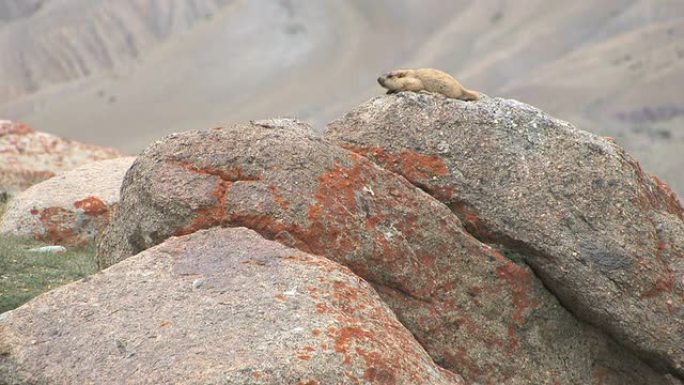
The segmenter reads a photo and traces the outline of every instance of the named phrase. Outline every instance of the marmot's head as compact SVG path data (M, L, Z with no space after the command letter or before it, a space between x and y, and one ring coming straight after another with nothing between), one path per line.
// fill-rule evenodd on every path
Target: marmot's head
M377 80L379 84L390 91L419 91L424 89L421 81L413 75L413 70L396 70L380 76Z

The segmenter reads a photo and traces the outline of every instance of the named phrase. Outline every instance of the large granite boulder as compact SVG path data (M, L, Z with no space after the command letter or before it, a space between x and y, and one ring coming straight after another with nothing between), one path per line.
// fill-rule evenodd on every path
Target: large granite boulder
M0 205L8 198L36 183L54 176L60 172L70 170L93 161L125 156L125 154L117 150L94 145L86 144L60 138L53 135L37 131L21 123L4 120L0 120Z
M93 276L42 295L23 306L0 316L0 383L23 384L260 384L424 384L463 385L461 377L437 366L369 285L346 268L324 258L307 254L264 239L254 232L243 228L203 230L184 237L174 238Z
M119 200L119 193L124 175L135 159L134 157L124 157L93 162L56 176L32 186L14 197L7 206L5 212L0 218L0 234L11 234L39 239L46 242L64 245L80 245L92 242L108 225L111 215Z
M402 93L394 96L377 97L363 104L328 126L326 136L329 140L366 157L383 167L399 174L449 206L464 222L471 235L509 255L515 255L532 268L545 284L573 314L608 332L617 341L637 352L657 368L684 379L684 226L682 207L670 189L661 181L644 173L637 162L611 141L580 130L535 108L513 100L486 97L474 104L427 94Z
M287 120L260 122L173 135L151 145L138 158L124 179L120 205L97 251L98 261L103 268L170 238L215 226L244 226L272 239L306 252L321 255L345 265L371 283L437 363L464 376L467 381L481 384L591 383L598 377L605 384L665 383L665 379L597 329L577 320L564 309L523 262L509 259L465 232L461 222L446 206L398 176L375 165L363 157L315 137L308 126Z

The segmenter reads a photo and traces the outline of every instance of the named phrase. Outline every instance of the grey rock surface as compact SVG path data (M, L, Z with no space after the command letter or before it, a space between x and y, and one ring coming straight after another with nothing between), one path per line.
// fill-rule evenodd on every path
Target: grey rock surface
M81 245L92 242L107 227L112 213L119 201L119 193L124 175L135 159L134 157L122 157L89 163L70 171L65 172L30 187L16 196L8 203L4 213L0 217L0 233L34 238L63 245Z
M378 167L365 158L328 143L313 135L307 125L287 120L272 120L173 135L153 144L139 156L124 180L120 205L96 253L100 266L108 266L174 236L214 226L247 226L265 237L344 264L373 284L400 319L439 364L458 373L470 382L519 384L550 383L586 384L598 377L606 384L664 383L664 379L601 332L577 320L559 304L527 266L507 258L477 241L463 229L461 221L445 206L399 176ZM412 159L419 169L423 159Z
M635 160L613 142L581 130L538 109L514 100L486 97L477 102L469 103L427 94L402 93L395 96L377 97L363 104L328 126L327 138L372 160L382 167L400 174L447 205L460 216L471 234L503 251L520 255L564 305L579 317L610 333L616 340L642 355L655 367L684 379L684 226L682 207L668 186L659 180L644 173ZM414 159L423 159L430 162L416 163Z
M243 228L221 229L216 228L169 240L91 277L42 295L23 306L0 316L0 382L15 384L58 383L81 384L300 384L418 384L463 385L461 377L437 366L409 332L399 322L370 285L339 264L267 241L254 232Z

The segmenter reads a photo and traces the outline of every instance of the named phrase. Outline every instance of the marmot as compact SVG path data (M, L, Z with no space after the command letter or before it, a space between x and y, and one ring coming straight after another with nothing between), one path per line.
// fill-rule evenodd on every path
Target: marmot
M480 99L480 93L465 89L461 84L450 75L442 71L429 68L421 68L419 69L405 69L395 70L381 76L377 79L379 84L390 91L386 92L389 94L401 91L425 91L443 94L448 97L467 101Z

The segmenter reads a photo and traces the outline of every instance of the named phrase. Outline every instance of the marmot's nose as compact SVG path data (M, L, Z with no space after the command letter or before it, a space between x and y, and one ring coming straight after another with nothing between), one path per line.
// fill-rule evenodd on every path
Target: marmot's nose
M380 85L384 85L384 81L385 77L384 75L379 77L378 76L377 80Z

